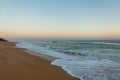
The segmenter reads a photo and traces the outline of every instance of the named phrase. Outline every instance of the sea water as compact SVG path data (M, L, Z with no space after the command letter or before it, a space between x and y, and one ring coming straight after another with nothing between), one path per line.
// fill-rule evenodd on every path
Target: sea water
M25 40L27 41L23 40L25 41L20 41L20 42L16 44L16 46L21 48L25 48L32 51L42 54L44 54L52 56L58 58L50 64L58 66L60 67L66 71L69 74L73 76L82 80L120 80L120 40Z

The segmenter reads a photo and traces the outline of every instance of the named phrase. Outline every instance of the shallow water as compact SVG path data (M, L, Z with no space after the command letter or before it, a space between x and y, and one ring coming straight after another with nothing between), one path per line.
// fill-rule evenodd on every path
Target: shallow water
M19 43L17 43L17 47L20 47L28 49L34 51L38 53L46 54L54 57L61 58L56 60L51 63L52 65L56 65L61 67L65 70L71 75L83 80L119 80L120 78L120 40L29 40L27 41L22 41Z

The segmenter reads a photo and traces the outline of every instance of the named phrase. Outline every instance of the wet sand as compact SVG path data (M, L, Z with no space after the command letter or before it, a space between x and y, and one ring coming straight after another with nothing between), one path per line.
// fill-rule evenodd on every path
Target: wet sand
M51 61L50 60L45 58L45 55L42 59L42 55L41 57L30 55L26 52L23 51L26 49L16 48L15 47L15 43L9 42L4 42L0 41L0 80L79 80L75 78L66 73L65 71L58 67L54 66L50 64Z

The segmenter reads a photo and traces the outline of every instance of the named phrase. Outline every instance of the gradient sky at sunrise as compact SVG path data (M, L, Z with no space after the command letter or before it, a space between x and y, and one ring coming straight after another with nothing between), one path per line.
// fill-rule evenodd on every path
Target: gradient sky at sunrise
M10 37L17 38L15 37L22 38L20 37L25 38L120 38L120 0L0 0L0 36L3 37Z

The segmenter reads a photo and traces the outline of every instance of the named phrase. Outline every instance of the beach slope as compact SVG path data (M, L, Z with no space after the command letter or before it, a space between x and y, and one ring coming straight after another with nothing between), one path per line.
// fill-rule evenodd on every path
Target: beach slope
M60 68L52 65L51 66L50 61L44 59L36 56L30 55L23 51L25 49L15 48L15 43L10 42L6 42L0 41L0 80L77 80L79 79L74 78L69 75L64 71Z

